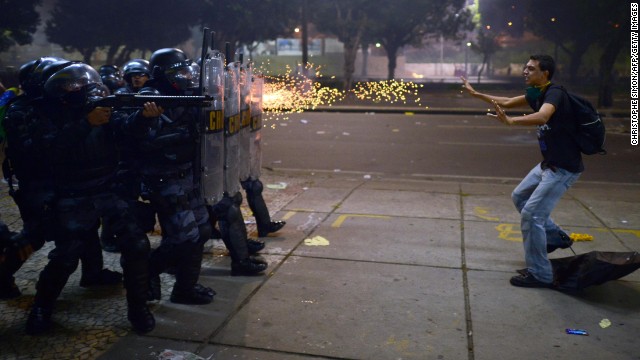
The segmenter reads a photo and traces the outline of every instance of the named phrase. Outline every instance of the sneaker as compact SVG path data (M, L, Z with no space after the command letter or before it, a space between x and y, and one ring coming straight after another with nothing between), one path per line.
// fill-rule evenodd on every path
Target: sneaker
M573 245L574 241L563 231L559 231L559 233L561 240L562 244L561 245L557 245L547 244L547 253L550 253L558 249L564 249L569 248Z
M526 275L521 275L513 276L510 280L510 284L514 286L522 287L535 288L551 288L553 283L545 283L538 280L531 274L527 272Z
M516 270L517 273L521 275L526 276L528 273L528 268L522 268L524 269L520 269Z

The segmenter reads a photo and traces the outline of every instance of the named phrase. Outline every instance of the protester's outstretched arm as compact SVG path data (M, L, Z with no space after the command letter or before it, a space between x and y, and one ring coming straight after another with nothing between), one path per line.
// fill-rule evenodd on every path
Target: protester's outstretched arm
M497 102L492 102L495 108L496 114L488 113L488 116L496 118L503 123L507 125L544 125L548 121L555 111L555 105L548 103L544 103L538 112L521 116L508 116Z
M527 102L524 95L519 96L515 97L502 97L481 93L475 90L468 81L465 77L460 77L463 83L462 87L472 96L488 103L496 103L502 107L507 108L522 106L526 106Z

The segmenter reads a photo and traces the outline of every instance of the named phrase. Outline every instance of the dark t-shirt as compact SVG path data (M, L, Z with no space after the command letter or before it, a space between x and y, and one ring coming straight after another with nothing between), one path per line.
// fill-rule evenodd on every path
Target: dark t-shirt
M571 106L564 92L559 86L550 85L537 101L527 96L526 99L531 107L535 111L539 111L543 103L548 103L555 106L555 111L546 124L538 126L537 132L540 148L543 158L543 164L547 165L552 168L558 167L574 173L582 172L584 169L580 150L572 135L577 132L577 123L574 119L572 112Z

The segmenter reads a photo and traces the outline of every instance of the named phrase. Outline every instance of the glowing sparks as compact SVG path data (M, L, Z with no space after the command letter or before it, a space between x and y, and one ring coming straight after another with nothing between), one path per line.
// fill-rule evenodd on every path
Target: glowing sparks
M388 80L386 81L357 83L353 91L356 97L361 100L371 100L375 103L397 103L408 104L410 96L418 96L418 89L423 86L410 82L392 80ZM413 102L419 106L419 98L418 98Z
M353 89L348 92L325 86L316 80L322 77L321 68L310 65L303 67L299 66L295 69L287 66L285 75L271 75L264 72L265 81L263 96L264 120L287 120L289 114L301 113L307 110L313 110L320 106L331 106L342 101L349 100L351 105L357 105L352 102L359 102L379 104L398 104L422 107L418 92L423 85L405 81L388 80L382 81L356 83Z

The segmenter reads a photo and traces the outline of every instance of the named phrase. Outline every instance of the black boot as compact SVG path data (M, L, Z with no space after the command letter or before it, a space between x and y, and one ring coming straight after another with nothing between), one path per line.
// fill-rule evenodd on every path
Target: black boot
M126 289L126 293L128 308L128 319L132 325L133 330L139 333L147 333L151 331L155 328L155 320L146 303L149 291L149 272L148 249L148 243L144 249L136 251L134 245L132 249L122 248L121 265L123 269L124 281L124 285Z
M70 275L77 268L72 264L52 259L43 270L36 285L37 290L32 308L27 320L26 327L26 333L34 336L43 334L49 331L52 326L51 318L55 302L65 285Z
M241 183L246 192L247 198L247 202L255 218L259 237L265 237L270 233L276 232L285 226L286 222L282 221L272 221L266 204L262 195L263 185L260 180L248 180Z
M120 272L114 271L107 269L102 269L96 274L82 274L79 286L87 288L91 287L98 286L112 285L122 283L123 276Z
M277 232L278 231L286 225L286 221L272 221L267 224L268 225L258 226L258 236L260 237L264 237L268 236L268 234Z
M160 274L167 271L169 268L173 268L177 254L178 249L175 246L163 244L151 252L149 263L149 286L148 301L161 300L161 285Z
M122 282L122 275L121 273L103 268L103 260L102 249L100 244L100 240L97 234L97 224L95 230L91 232L91 238L86 241L84 245L84 249L80 259L82 264L81 268L82 272L80 283L80 287L88 287L118 284Z
M128 307L127 317L131 324L134 331L141 334L147 333L151 331L155 328L155 319L153 315L146 304L141 304L135 305L129 304Z
M100 236L100 240L101 248L105 251L113 253L120 253L120 246L118 240L113 231L110 219L106 217L102 218L102 223Z
M4 279L0 284L0 300L6 300L16 298L20 296L21 292L18 287L15 283L15 279L12 275L9 279Z
M255 254L264 249L265 245L264 241L258 239L248 238L247 241L247 246L249 254Z
M176 255L181 259L177 267L176 278L170 299L173 303L198 305L211 303L215 294L213 290L197 283L200 274L204 242L198 242L196 243L186 243L179 245L179 250Z
M251 256L247 258L239 261L232 261L231 268L231 276L249 276L256 275L260 274L266 270L268 266L267 262L260 256Z

